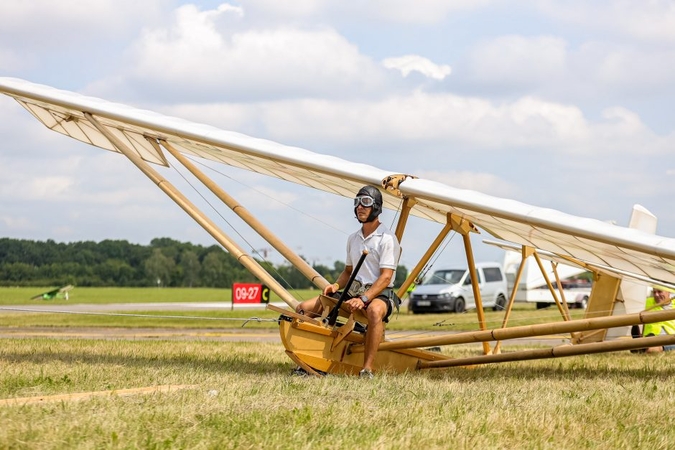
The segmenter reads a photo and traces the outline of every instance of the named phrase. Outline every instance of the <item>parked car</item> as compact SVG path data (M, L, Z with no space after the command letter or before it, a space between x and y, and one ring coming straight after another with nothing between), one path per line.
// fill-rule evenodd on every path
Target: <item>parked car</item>
M475 303L469 270L462 267L462 269L441 269L434 272L412 291L409 298L408 309L413 313L440 312L452 312L461 313L468 309L475 308ZM476 269L483 307L487 308L491 307L495 310L504 309L507 301L507 281L500 264L496 263L477 263Z

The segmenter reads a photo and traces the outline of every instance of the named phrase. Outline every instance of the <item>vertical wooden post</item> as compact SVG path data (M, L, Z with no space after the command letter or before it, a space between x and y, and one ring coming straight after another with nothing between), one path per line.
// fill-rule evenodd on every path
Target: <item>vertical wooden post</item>
M506 328L515 300L521 278L524 271L526 259L534 252L534 248L526 246L522 246L521 255L521 264L520 264L515 278L513 287L505 313L501 328ZM496 342L496 343L492 353L497 354L501 353L501 340Z
M472 286L480 330L487 330L487 328L478 279L469 232L475 231L475 227L467 220L461 217L451 214L449 218L454 230L462 235L467 261L468 268L471 278ZM485 354L490 354L490 346L488 342L483 342L483 349Z
M583 318L594 318L612 315L616 297L618 293L621 283L621 279L605 273L597 273L595 278L585 313ZM577 343L582 343L604 341L607 331L605 328L599 333L583 332L572 342Z
M417 203L415 199L410 197L406 197L403 202L399 219L396 227L395 234L400 244L402 240L403 235L411 209Z
M487 330L487 325L485 319L485 314L484 312L476 268L469 234L462 234L462 236L464 243L468 266L469 272L471 277L473 294L476 307L480 330ZM484 354L490 354L490 346L488 342L483 342L483 346Z

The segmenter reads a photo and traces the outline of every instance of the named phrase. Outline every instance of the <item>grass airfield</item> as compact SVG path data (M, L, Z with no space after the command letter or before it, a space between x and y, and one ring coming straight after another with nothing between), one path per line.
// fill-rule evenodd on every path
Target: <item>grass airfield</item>
M0 350L0 448L50 449L55 448L294 448L556 448L670 448L672 438L667 412L675 406L675 354L637 355L626 352L417 372L398 375L379 374L373 381L343 376L305 378L288 375L293 367L279 342L254 341L239 342L201 337L215 328L242 330L240 323L190 319L10 312L0 311L0 332L29 328L46 332L85 328L111 330L154 330L155 339L128 338L60 337L17 333L3 338ZM414 330L419 332L475 330L475 314L410 316L403 311L390 324L392 333ZM150 304L154 291L162 291L159 302L206 301L200 298L213 292L183 294L169 289L141 289L129 296ZM96 294L95 289L75 288L67 303L118 303L125 293ZM39 289L0 288L0 306L24 305ZM554 320L555 310L516 309L511 325ZM229 311L203 311L205 318L215 315L277 317L263 310ZM480 347L468 345L445 348L443 352L459 357L480 353ZM274 334L276 324L247 322L245 332ZM500 322L503 313L487 312L488 322ZM39 302L57 307L61 301ZM196 329L197 338L184 332ZM169 329L171 338L158 332ZM522 347L504 346L505 351Z

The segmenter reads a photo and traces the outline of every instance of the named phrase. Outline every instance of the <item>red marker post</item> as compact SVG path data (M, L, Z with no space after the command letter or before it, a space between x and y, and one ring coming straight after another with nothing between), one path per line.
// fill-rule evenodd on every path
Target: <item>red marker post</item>
M235 304L244 304L269 303L270 289L266 286L261 284L251 283L233 283L232 288L232 310Z

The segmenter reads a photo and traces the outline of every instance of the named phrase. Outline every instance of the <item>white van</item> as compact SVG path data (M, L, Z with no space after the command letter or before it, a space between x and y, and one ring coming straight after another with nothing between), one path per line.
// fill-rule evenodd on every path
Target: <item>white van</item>
M524 265L514 301L521 302L535 303L538 310L557 304L533 256L528 257L523 264L521 252L506 251L504 258L504 270L510 292L515 289L514 283L516 275L522 264ZM569 307L585 309L589 299L592 286L592 282L577 278L580 274L586 272L586 268L561 264L557 264L556 271L563 287L563 293ZM553 286L557 286L555 273L550 265L544 264L545 269L548 265L546 276ZM562 296L556 287L557 297L562 300Z
M463 312L467 309L475 308L475 304L469 269L442 269L435 271L413 290L409 298L408 310L414 313L439 312ZM507 301L507 281L500 264L496 263L477 263L476 269L483 307L487 308L491 307L495 310L504 309Z

